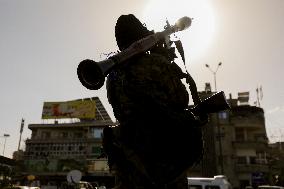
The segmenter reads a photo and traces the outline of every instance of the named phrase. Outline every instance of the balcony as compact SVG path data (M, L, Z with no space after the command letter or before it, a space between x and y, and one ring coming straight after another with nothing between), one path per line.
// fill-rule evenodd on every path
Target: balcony
M103 140L100 138L101 139L97 138L64 138L66 139L62 138L61 139L57 138L48 138L44 139L41 138L37 139L28 139L26 140L26 144L35 144L42 143L40 144L47 143L99 143Z
M235 149L255 149L257 151L262 151L267 149L268 147L268 143L265 141L233 141L232 144Z
M254 128L261 128L265 129L264 117L263 119L263 117L255 116L245 117L241 116L237 116L232 118L231 117L231 121L235 126L236 127Z
M239 173L245 173L262 172L269 172L269 166L266 164L236 164L235 167L235 171Z

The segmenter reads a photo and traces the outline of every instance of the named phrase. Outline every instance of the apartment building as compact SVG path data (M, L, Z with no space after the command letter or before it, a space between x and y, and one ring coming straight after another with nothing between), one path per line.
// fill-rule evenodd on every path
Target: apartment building
M243 97L233 99L230 93L230 96L227 100L232 109L209 115L209 123L203 127L204 143L204 156L202 160L199 164L188 171L188 176L193 176L200 175L206 177L212 177L215 175L226 175L234 188L243 188L246 186L254 186L270 182L269 177L269 161L268 139L266 134L264 112L261 107L253 106L243 102ZM199 92L202 99L206 98L215 93L211 92L210 85L207 87L205 91Z
M238 181L238 185L241 187L248 185L252 185L267 184L269 181L268 177L269 175L269 171L268 158L269 160L268 139L266 133L263 108L258 107L246 105L240 106L232 107L232 116L230 121L234 128L234 132L232 144L232 148L234 149L233 159L235 167L235 175Z

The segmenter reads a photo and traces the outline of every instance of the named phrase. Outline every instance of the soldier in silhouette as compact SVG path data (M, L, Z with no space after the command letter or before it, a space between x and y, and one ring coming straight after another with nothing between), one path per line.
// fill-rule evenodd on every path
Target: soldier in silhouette
M167 47L163 39L148 51L134 56L126 62L115 67L108 76L107 81L107 95L119 125L116 129L108 128L104 129L104 150L107 155L110 168L115 171L117 179L117 188L122 189L187 189L186 170L201 158L203 141L202 142L201 122L188 110L189 96L185 86L181 80L185 78L185 74L173 60L176 58L175 49ZM118 19L115 28L115 33L116 41L120 51L122 51L136 41L154 33L150 31L133 14L128 15L121 15Z

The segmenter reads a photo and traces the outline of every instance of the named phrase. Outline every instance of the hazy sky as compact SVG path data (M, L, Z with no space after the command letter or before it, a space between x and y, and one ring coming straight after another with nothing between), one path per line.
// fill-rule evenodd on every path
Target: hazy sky
M284 120L284 91L283 87L284 55L284 0L177 0L173 1L161 0L41 0L0 0L0 83L1 87L0 110L1 126L0 137L4 134L10 134L6 141L5 156L12 157L13 151L17 151L21 118L25 118L25 125L21 145L24 149L24 140L30 137L31 131L27 128L27 124L42 123L41 117L43 101L63 101L96 96L100 98L110 115L114 119L112 109L107 100L105 86L97 91L91 91L84 88L77 78L76 71L79 62L87 58L99 61L105 59L104 53L117 52L117 48L114 33L114 28L117 18L122 14L133 13L152 30L160 31L167 17L172 25L174 20L181 16L187 16L193 18L192 26L188 29L177 34L177 38L181 39L184 45L187 68L197 83L198 90L203 90L206 82L210 82L214 90L213 74L204 65L209 64L214 71L219 62L223 63L217 73L217 91L223 90L228 97L230 92L235 99L238 92L250 91L250 105L256 101L256 88L262 85L263 93L263 98L260 103L265 112L266 124L268 135L272 141L284 139L284 131L282 127ZM0 140L0 153L3 154L4 140L3 136ZM176 60L181 65L180 60Z

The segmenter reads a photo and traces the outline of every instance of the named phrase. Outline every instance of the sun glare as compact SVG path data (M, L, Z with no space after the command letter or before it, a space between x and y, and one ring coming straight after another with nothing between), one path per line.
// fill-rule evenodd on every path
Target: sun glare
M175 1L167 0L150 0L147 5L143 13L143 19L148 29L153 30L156 32L163 31L166 24L167 19L172 26L180 18L184 16L188 17L193 18L191 26L187 29L179 32L175 34L177 38L181 40L182 42L185 53L185 59L191 62L193 62L198 59L202 58L202 57L212 41L215 27L213 10L208 0L173 0ZM175 37L173 34L171 37Z

